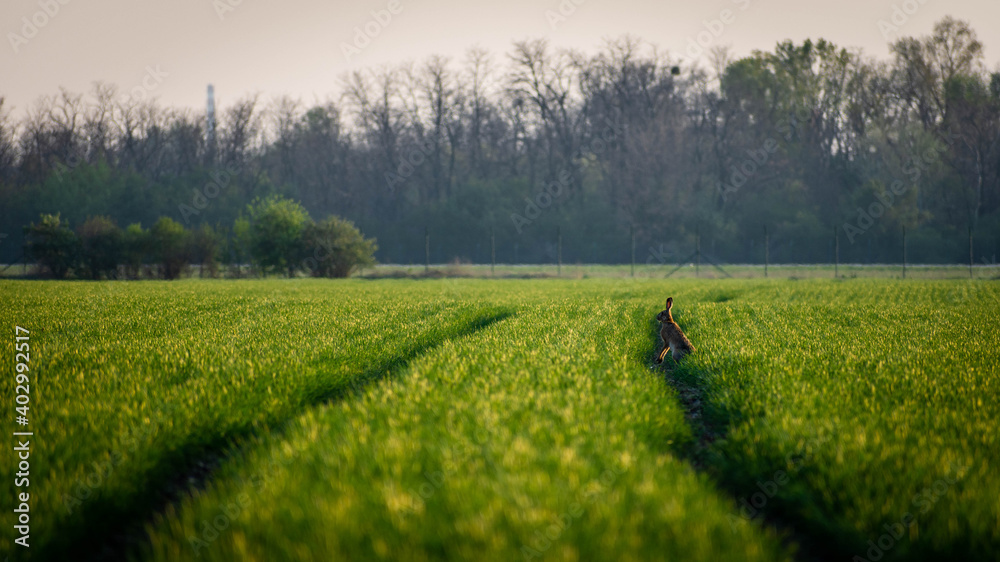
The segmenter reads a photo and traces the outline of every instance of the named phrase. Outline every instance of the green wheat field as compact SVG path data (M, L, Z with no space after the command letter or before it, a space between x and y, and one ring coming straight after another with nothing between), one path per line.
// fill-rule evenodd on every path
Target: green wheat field
M296 560L707 560L1000 560L1000 285L995 280L586 278L582 279L402 279L97 282L0 281L3 326L5 423L2 557L12 560L271 561ZM30 330L30 549L15 547L15 430L15 325ZM680 364L653 365L659 327L654 318L669 295L675 299L674 316L698 350Z

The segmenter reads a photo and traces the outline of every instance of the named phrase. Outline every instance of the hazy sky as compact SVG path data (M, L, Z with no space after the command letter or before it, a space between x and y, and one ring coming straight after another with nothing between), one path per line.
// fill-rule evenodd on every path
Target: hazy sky
M482 2L451 0L366 0L352 1L290 0L282 1L247 0L0 0L0 27L6 39L0 50L0 93L19 116L38 96L56 94L60 86L83 93L97 80L117 84L122 91L147 91L165 105L203 108L207 83L213 83L221 105L254 91L267 95L289 94L308 103L339 93L339 78L348 70L419 59L435 53L461 59L469 46L484 46L503 61L513 39L548 38L553 46L580 48L592 53L604 39L629 33L656 45L684 63L690 61L691 44L700 38L707 46L729 45L738 56L756 49L770 50L779 40L823 37L842 46L859 47L872 56L888 57L887 38L929 34L934 23L946 14L970 21L985 45L987 67L1000 67L1000 2L989 0L850 0L816 2L800 0L711 0L700 2L629 0L513 0ZM343 44L354 45L358 27L376 33L350 57L344 55ZM898 31L880 30L879 20L891 24L895 6ZM375 21L371 11L382 11L383 25ZM725 15L728 23L711 21Z

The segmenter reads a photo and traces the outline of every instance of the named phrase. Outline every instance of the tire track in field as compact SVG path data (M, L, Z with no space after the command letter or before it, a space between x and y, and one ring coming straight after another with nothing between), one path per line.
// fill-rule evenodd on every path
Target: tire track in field
M652 370L662 372L665 382L677 392L687 422L691 430L694 442L686 452L687 459L698 471L706 471L709 466L707 456L711 450L712 444L726 433L728 423L723 419L713 416L706 416L705 407L706 400L704 384L704 373L695 372L687 365L678 364L670 353L659 366L650 360L649 366ZM658 349L661 344L659 337L660 323L653 318L647 318L654 349ZM734 297L729 296L722 301L717 300L717 296L709 299L714 302L723 302ZM685 329L686 323L681 328Z
M723 453L712 445L718 440L724 438L729 428L729 414L720 405L712 404L707 396L705 379L712 373L685 365L676 363L668 356L661 365L652 364L652 368L662 371L666 383L677 392L694 440L681 454L697 471L707 474L715 484L720 496L731 498L735 515L739 519L738 496L747 490L734 490L714 468L713 464ZM794 522L777 515L771 510L761 512L760 526L771 530L780 538L795 560L803 562L824 562L838 560L831 551L825 549L812 538L797 529ZM655 326L652 338L658 345L659 323L652 319L651 324Z
M59 560L71 559L84 562L134 559L150 541L145 528L161 517L170 509L178 507L183 499L205 489L212 477L227 459L242 456L262 432L249 423L202 444L197 443L197 435L192 435L188 446L184 447L171 458L165 458L150 479L145 489L131 498L127 505L113 505L105 498L93 498L80 508L85 520L105 522L81 530L74 536L63 536L61 540L39 546L32 559ZM401 372L412 362L449 341L472 335L514 315L511 309L478 316L437 339L426 338L411 345L403 351L380 362L367 366L347 383L335 385L309 400L300 410L281 419L270 421L263 431L280 438L290 423L305 410L350 399L375 384ZM100 528L103 533L93 534L95 528Z

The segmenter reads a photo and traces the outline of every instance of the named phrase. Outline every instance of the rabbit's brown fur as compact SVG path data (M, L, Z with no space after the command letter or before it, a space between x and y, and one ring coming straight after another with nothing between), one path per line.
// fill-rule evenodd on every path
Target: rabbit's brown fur
M666 300L666 309L660 312L656 318L661 323L660 336L663 343L663 348L658 354L656 361L657 364L661 363L665 357L667 352L672 350L672 355L675 361L679 361L686 355L694 352L695 348L684 334L680 327L672 318L671 310L673 302L671 297Z

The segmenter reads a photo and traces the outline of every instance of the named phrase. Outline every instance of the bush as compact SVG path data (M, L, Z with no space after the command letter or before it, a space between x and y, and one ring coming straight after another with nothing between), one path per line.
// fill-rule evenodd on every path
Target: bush
M70 269L76 265L79 257L79 240L75 233L60 220L60 215L42 214L40 218L40 223L23 227L26 239L25 252L27 259L34 259L43 271L46 271L56 278L64 278Z
M299 203L279 196L271 196L263 200L257 199L247 207L250 224L250 251L253 258L261 267L265 273L272 271L287 271L289 277L293 276L297 265L301 258L302 240L303 232L310 220L309 215Z
M220 250L220 238L216 231L209 225L203 224L198 228L190 233L190 257L192 262L200 265L199 277L204 277L206 270L210 277L216 277L218 273L218 257Z
M128 226L123 235L123 259L126 270L126 275L130 278L135 279L139 277L142 265L148 262L150 251L150 233L142 228L141 224L136 223Z
M184 227L169 217L161 217L150 230L150 238L155 260L160 265L160 275L165 279L177 279L189 263L189 234Z
M236 266L237 277L242 276L242 264L252 260L251 248L252 246L252 229L250 223L247 219L240 217L234 223L232 234L228 244L231 263Z
M324 222L309 224L305 229L303 237L303 253L306 257L304 262L310 269L311 274L316 277L331 277L340 278L349 276L356 268L375 265L374 253L377 249L376 241L372 239L365 239L359 230L350 222L331 215Z
M110 279L116 276L119 262L123 259L123 234L121 230L110 218L102 216L89 217L78 229L77 233L80 241L82 268L86 275L95 280L100 279L102 274Z

